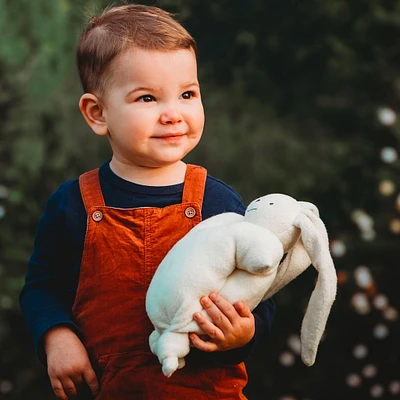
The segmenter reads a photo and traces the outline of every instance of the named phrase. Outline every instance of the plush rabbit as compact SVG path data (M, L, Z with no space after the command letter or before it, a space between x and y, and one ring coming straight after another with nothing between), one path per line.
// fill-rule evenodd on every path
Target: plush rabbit
M281 194L271 194L255 200L249 205L244 216L233 213L217 215L198 224L169 251L157 270L149 287L146 300L146 311L155 328L149 339L151 351L158 356L164 375L169 377L185 364L184 358L190 350L189 332L204 333L193 319L194 312L201 312L207 317L198 300L212 292L218 292L230 302L244 301L252 311L262 300L266 300L300 274L312 263L319 273L317 282L309 302L301 327L301 354L303 362L310 367L314 363L318 346L336 293L337 280L333 262L330 255L327 232L315 206L310 203L298 201L289 196ZM279 265L286 252L285 260Z

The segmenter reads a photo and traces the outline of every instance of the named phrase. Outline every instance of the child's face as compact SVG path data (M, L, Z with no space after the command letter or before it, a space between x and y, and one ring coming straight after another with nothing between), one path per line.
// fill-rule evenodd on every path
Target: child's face
M128 165L147 167L159 167L173 164L179 161L197 145L201 137L204 125L204 114L197 75L197 65L195 55L191 50L163 51L150 51L139 49L131 49L113 61L113 69L109 88L103 98L103 116L107 127L114 158Z

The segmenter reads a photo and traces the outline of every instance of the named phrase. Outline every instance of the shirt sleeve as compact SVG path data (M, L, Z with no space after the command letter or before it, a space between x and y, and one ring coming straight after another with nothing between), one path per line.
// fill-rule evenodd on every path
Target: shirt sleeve
M77 329L72 319L71 310L73 298L68 295L68 268L67 264L68 256L64 243L64 216L60 206L62 202L63 191L61 186L48 200L44 213L39 221L35 238L34 250L30 258L25 283L20 294L20 306L27 326L32 336L39 360L44 363L45 357L41 341L44 333L50 328L56 325L70 325L73 330Z

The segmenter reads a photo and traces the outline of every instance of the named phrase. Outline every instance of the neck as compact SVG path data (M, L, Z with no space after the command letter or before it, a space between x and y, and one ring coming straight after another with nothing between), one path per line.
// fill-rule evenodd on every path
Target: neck
M186 170L186 164L181 161L170 165L158 167L149 167L137 165L129 165L117 160L114 156L110 162L110 169L118 176L123 179L137 184L149 186L167 186L177 184L184 182Z

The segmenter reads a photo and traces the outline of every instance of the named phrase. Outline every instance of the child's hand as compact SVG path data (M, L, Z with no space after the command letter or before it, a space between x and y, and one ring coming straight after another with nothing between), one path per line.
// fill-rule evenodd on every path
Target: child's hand
M204 341L195 333L190 333L190 338L194 346L203 351L209 352L229 350L245 346L253 338L255 331L255 324L254 317L247 305L240 301L236 302L233 306L223 297L217 293L213 293L208 296L205 296L200 299L201 304L211 318L213 323L209 321L200 313L195 313L194 318L200 327L210 339L209 341Z
M86 382L94 396L98 393L98 381L89 359L87 351L78 337L71 329L65 326L57 326L52 328L45 334L44 341L44 346L47 357L48 373L54 392L58 399L66 400L71 396L76 396L82 383Z

